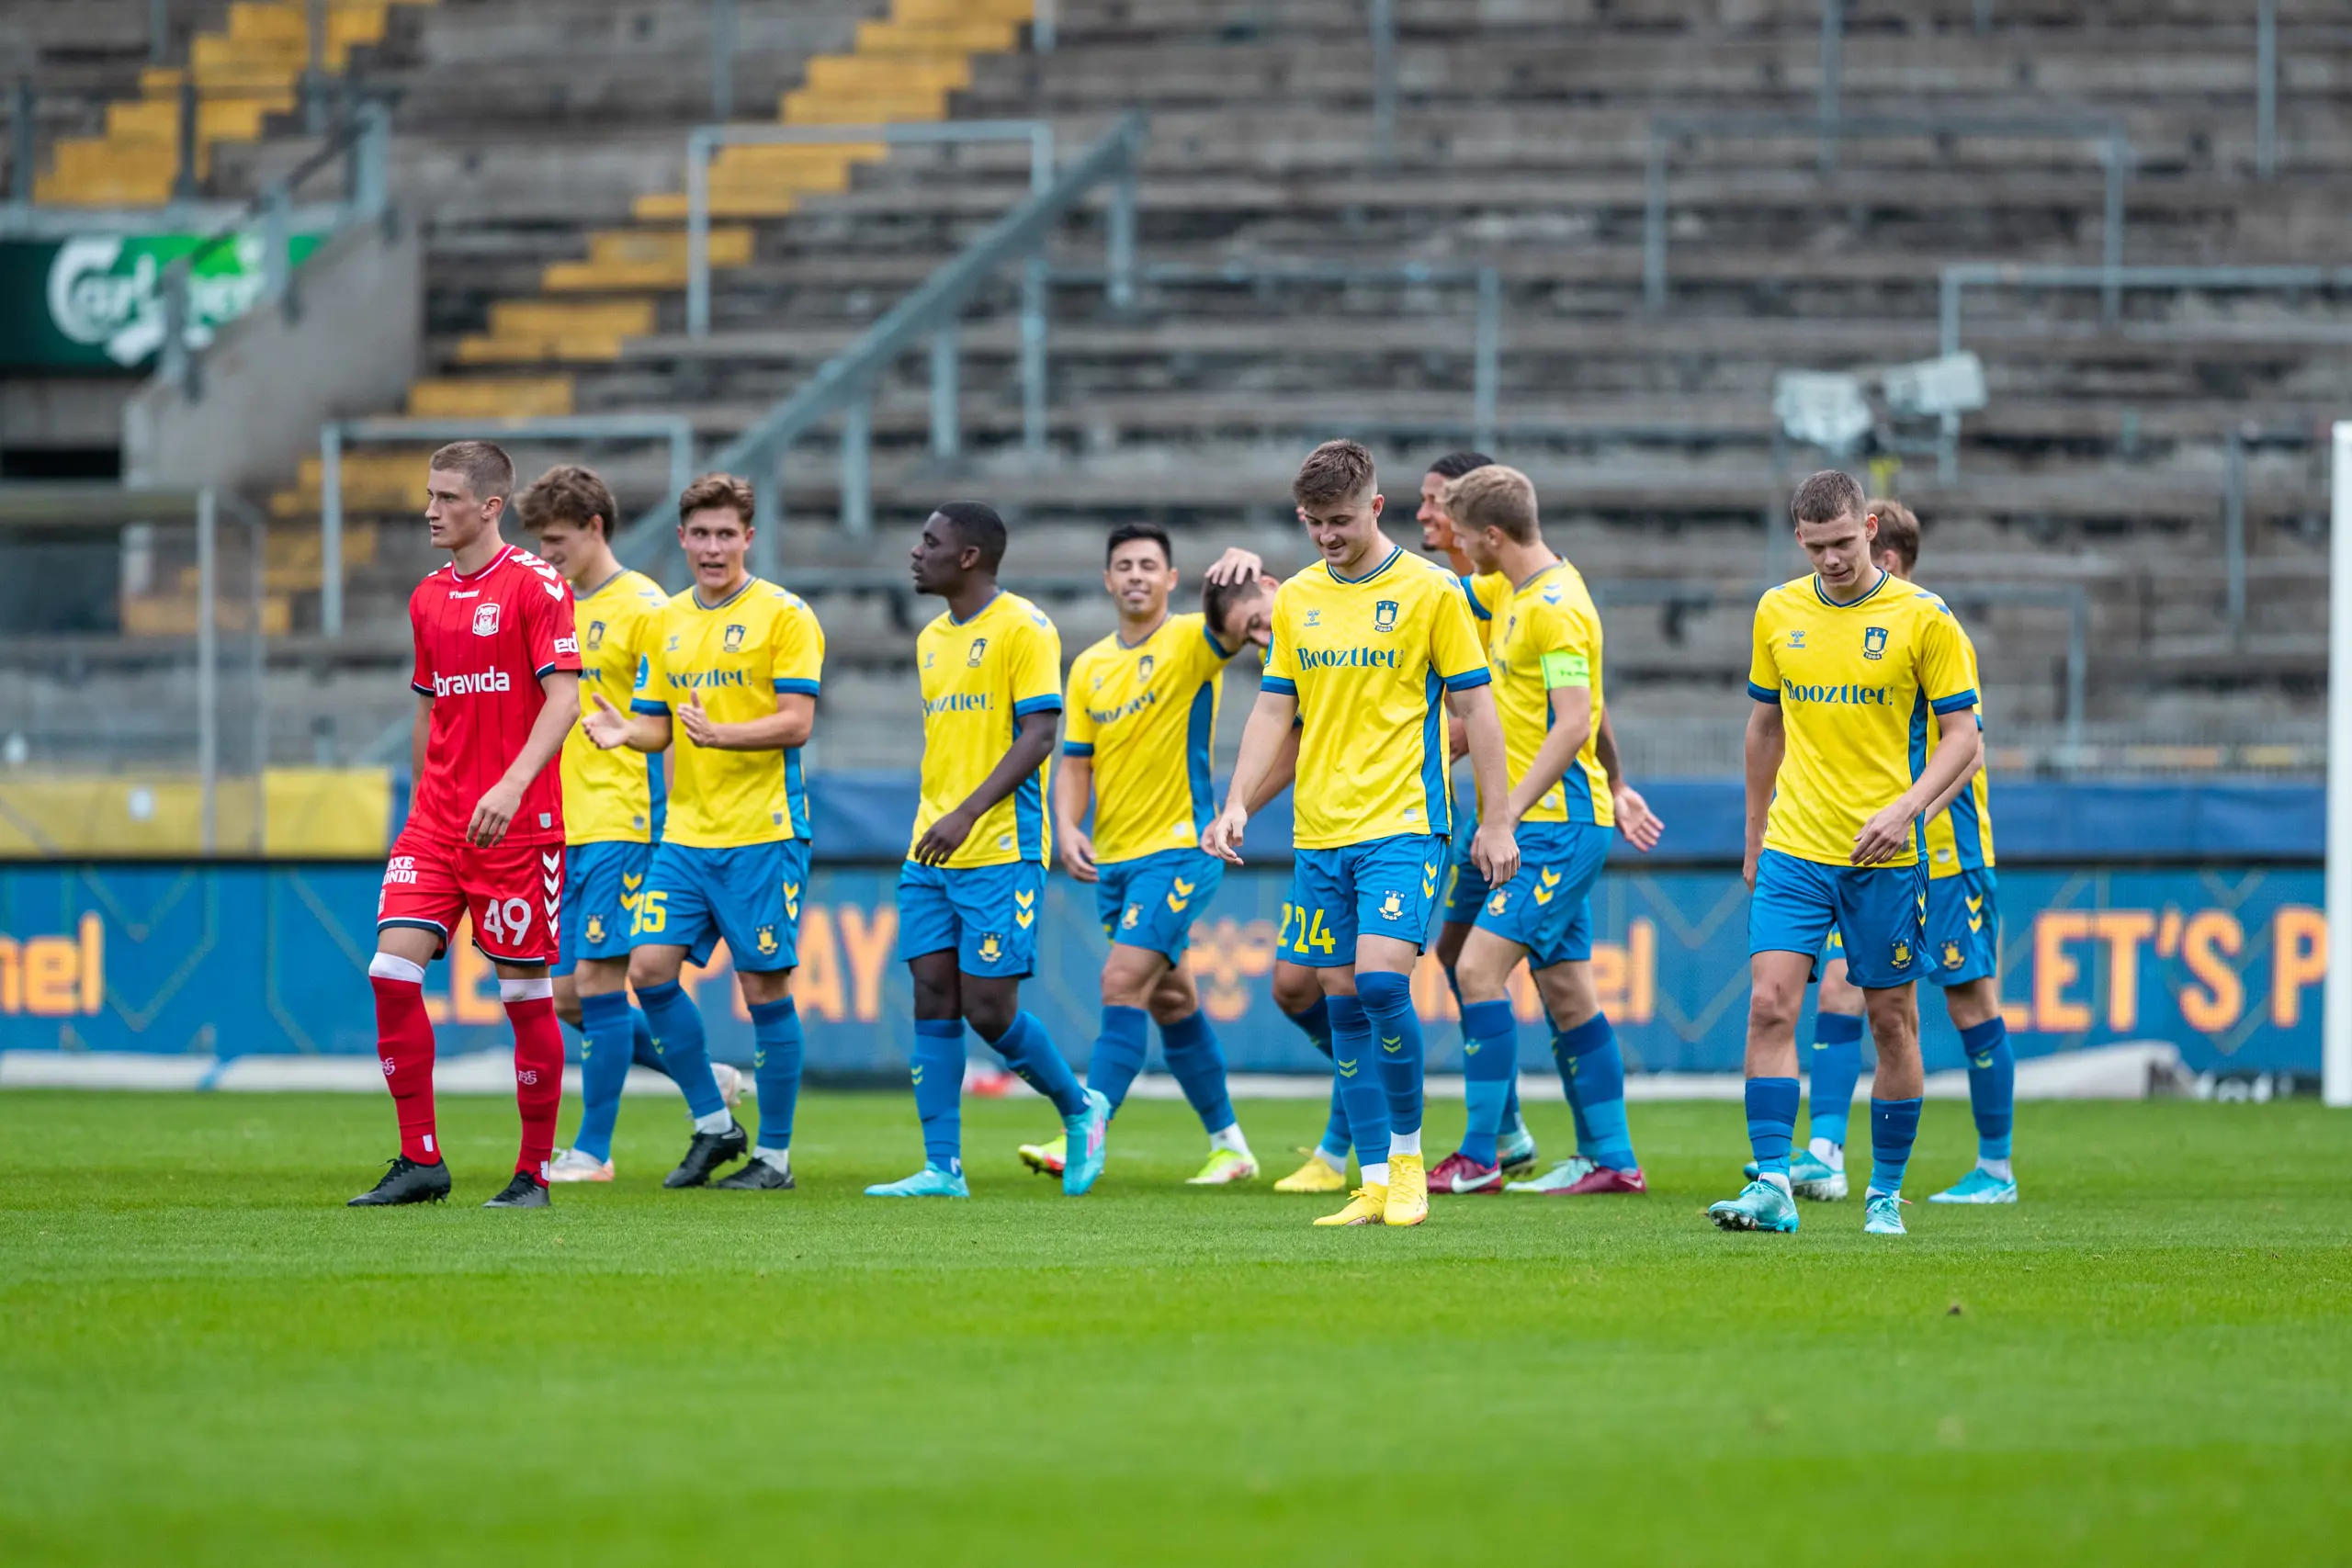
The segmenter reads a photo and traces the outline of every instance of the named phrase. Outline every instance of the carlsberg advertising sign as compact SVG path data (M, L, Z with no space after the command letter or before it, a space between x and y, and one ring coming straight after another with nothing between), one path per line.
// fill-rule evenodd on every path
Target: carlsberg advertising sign
M51 242L0 243L0 367L103 373L141 371L153 363L163 338L162 276L167 264L204 243L199 236L130 236L105 234ZM197 265L191 282L190 346L203 346L219 325L243 314L258 299L265 284L265 241L258 233L243 233L214 248ZM298 264L317 247L316 236L293 237L289 255Z

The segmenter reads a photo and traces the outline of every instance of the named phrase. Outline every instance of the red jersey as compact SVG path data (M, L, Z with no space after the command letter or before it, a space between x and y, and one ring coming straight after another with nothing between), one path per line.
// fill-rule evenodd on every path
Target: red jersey
M434 700L423 773L413 784L408 828L451 842L463 839L481 796L498 782L519 754L545 704L540 680L550 671L581 670L570 588L553 568L528 553L507 545L479 572L461 576L451 562L431 574L413 592L410 606L414 650L413 690ZM560 766L552 759L526 787L506 837L521 844L563 840Z

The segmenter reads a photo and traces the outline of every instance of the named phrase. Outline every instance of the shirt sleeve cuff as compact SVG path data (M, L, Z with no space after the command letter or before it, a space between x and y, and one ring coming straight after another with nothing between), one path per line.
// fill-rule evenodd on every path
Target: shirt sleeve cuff
M1777 689L1763 687L1751 681L1747 685L1748 694L1756 701L1779 706L1781 700L1780 694Z
M543 681L551 673L563 667L556 662L550 662L538 667L535 671L535 678Z
M1034 713L1048 711L1059 712L1064 705L1059 694L1034 697L1015 702L1014 707L1015 716L1026 716Z
M1443 684L1448 692L1460 692L1489 684L1492 679L1491 670L1487 667L1480 666L1455 675L1442 677Z
M1296 688L1295 682L1289 678L1270 674L1263 674L1261 681L1261 690L1295 697Z
M800 694L814 697L820 695L820 684L819 681L797 678L776 678L773 682L775 691L780 694Z
M638 714L667 716L670 712L669 704L645 697L632 698L630 705L631 711Z
M434 688L428 685L412 681L412 690L418 694L427 696L435 695Z
M1933 711L1940 716L1974 707L1978 701L1977 694L1973 689L1932 701L1930 705Z
M1070 757L1091 758L1094 752L1094 747L1091 743L1069 741L1066 741L1062 748L1063 755Z

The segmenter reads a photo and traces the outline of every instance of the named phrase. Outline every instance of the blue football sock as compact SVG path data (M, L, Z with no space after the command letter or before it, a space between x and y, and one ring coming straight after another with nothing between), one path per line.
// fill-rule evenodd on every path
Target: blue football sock
M1495 1000L1465 1005L1462 1014L1466 1043L1464 1049L1465 1131L1461 1145L1462 1155L1482 1166L1494 1166L1509 1087L1516 1075L1515 1023L1509 1000Z
M1422 1122L1425 1039L1412 1003L1408 976L1377 972L1358 975L1358 999L1363 1006L1375 1041L1380 1079L1387 1098L1392 1135L1418 1134ZM1360 1151L1367 1148L1359 1132L1356 1144ZM1374 1151L1375 1159L1385 1154L1385 1147Z
M788 996L774 1002L750 1006L754 1035L754 1073L759 1109L758 1148L787 1149L790 1145L804 1056L803 1031L793 998Z
M926 1161L933 1167L960 1175L960 1104L965 1068L964 1025L960 1020L918 1020L914 1022L915 1036L910 1067L915 1101L922 1130Z
M1213 1135L1235 1125L1238 1120L1227 1092L1226 1064L1219 1043L1204 1014L1197 1010L1161 1028L1163 1051L1170 1072L1174 1077L1208 1133Z
M1087 1087L1103 1094L1115 1114L1145 1063L1149 1016L1142 1008L1105 1005L1101 1010L1101 1030L1093 1044L1088 1070Z
M1747 1078L1745 1089L1747 1125L1754 1157L1761 1174L1775 1174L1786 1180L1800 1095L1800 1085L1795 1077Z
M1003 1058L1008 1067L1054 1104L1058 1113L1066 1117L1080 1113L1087 1105L1086 1091L1041 1024L1025 1010L1019 1011L1003 1035L989 1043Z
M668 1066L655 1045L650 1023L641 1009L632 1009L630 1013L632 1055L633 1065L645 1066L668 1076Z
M727 1108L710 1067L702 1017L694 1001L675 980L639 990L655 1043L670 1075L685 1095L691 1115L698 1119L724 1111Z
M1860 1040L1863 1021L1858 1016L1819 1011L1816 1016L1810 1067L1810 1138L1826 1140L1842 1147L1848 1142L1850 1105L1861 1068Z
M627 1043L632 1012L626 991L581 996L582 1044L582 1056L583 1110L573 1147L600 1161L608 1160L620 1101L631 1059Z
M1571 1111L1577 1144L1577 1155L1587 1158L1595 1158L1593 1134L1585 1109L1577 1092L1577 1052L1571 1046L1570 1038L1576 1032L1560 1030L1555 1026L1553 1033L1552 1049L1566 1100Z
M1979 1141L1980 1160L2006 1160L2010 1158L2014 1111L2015 1058L2008 1040L2005 1020L1997 1017L1961 1032L1961 1039L1967 1055L1970 1099Z
M1334 1075L1327 1128L1317 1147L1338 1167L1344 1169L1351 1142L1340 1082ZM1333 1055L1332 1029L1329 999L1319 997L1306 1010L1285 1014L1328 1058Z
M1348 1134L1361 1156L1377 1164L1386 1159L1390 1132L1389 1103L1373 1056L1376 1054L1371 1024L1360 997L1329 997L1333 1036L1334 1066L1338 1091L1345 1111Z
M1873 1099L1871 1102L1872 1168L1868 1186L1868 1193L1898 1195L1916 1138L1923 1100L1917 1098L1895 1100Z
M1598 1014L1555 1037L1555 1050L1560 1060L1568 1098L1579 1115L1580 1152L1602 1167L1632 1173L1640 1168L1630 1137L1624 1093L1624 1067L1622 1047L1606 1014Z
M1524 1120L1520 1102L1516 1066L1508 1085L1500 1126L1501 1131L1507 1134L1519 1133L1524 1129Z

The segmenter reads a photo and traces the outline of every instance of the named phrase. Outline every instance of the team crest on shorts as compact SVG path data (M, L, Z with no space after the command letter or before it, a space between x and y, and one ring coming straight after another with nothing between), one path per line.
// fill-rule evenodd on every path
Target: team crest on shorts
M981 664L988 644L988 639L984 637L974 639L970 645L967 655L967 667L977 668Z
M1910 945L1907 942L1898 941L1892 945L1891 960L1893 967L1899 969L1908 967L1912 961L1912 953Z
M1140 903L1130 903L1125 908L1121 922L1122 929L1134 930L1139 922L1141 908Z
M1003 956L1001 938L998 933L987 933L982 936L978 948L978 956L984 962L994 963Z
M774 926L763 924L755 928L755 946L761 956L772 956L779 950Z
M496 602L481 604L476 608L472 626L473 633L480 637L489 637L497 634L500 621L500 607Z
M1378 911L1383 919L1394 920L1401 919L1404 912L1401 894L1391 890L1385 897Z
M1946 969L1957 969L1962 966L1964 960L1962 953L1956 941L1949 941L1945 943L1941 963Z
M722 646L724 652L734 653L741 650L747 633L747 626L743 624L729 624L723 630Z
M1872 626L1865 628L1863 636L1863 655L1866 660L1876 660L1883 659L1888 641L1888 633L1885 627Z
M1487 912L1498 917L1504 914L1507 907L1509 896L1507 890L1497 888L1487 904Z
M1394 630L1397 623L1399 608L1398 602L1384 600L1376 603L1374 609L1374 630L1385 634Z
M592 913L586 919L586 938L591 944L601 944L605 940L605 926L601 914Z
M605 632L605 623L600 620L596 620L590 623L585 635L584 647L587 651L594 652L600 649Z

